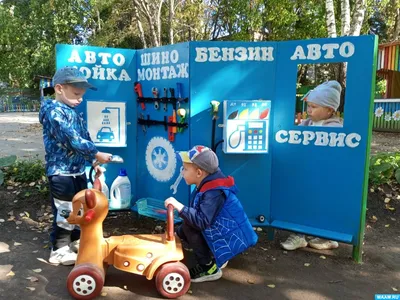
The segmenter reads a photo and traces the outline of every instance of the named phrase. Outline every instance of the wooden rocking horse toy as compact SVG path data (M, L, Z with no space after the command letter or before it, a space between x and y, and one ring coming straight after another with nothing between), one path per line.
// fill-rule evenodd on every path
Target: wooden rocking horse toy
M70 224L80 225L81 229L80 248L75 266L70 273L67 279L67 288L72 297L76 299L92 299L100 294L104 284L107 265L113 265L118 270L145 276L150 281L154 276L156 288L161 295L167 298L176 298L186 293L190 286L190 275L186 266L180 262L184 257L180 240L174 236L173 207L169 205L167 211L167 229L165 234L132 235L114 236L104 239L102 226L108 212L108 201L101 191L101 183L97 178L94 183L94 189L86 189L76 194L72 202L73 209L67 219Z

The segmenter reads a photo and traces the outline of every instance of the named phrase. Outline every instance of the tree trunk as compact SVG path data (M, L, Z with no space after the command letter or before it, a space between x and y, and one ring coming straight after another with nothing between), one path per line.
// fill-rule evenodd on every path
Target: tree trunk
M161 19L161 12L162 8L163 0L159 0L158 9L156 20L157 30L158 46L161 46L161 26L162 28Z
M174 44L174 32L173 28L174 10L174 0L170 0L169 3L169 42L170 44Z
M346 36L349 34L350 30L350 7L349 0L341 0L341 36Z
M160 45L158 37L158 33L159 29L158 28L157 32L153 21L153 15L157 14L156 13L150 6L148 2L148 0L133 0L134 5L141 11L145 17L148 23L150 29L150 33L152 41L153 47L157 47ZM156 21L157 24L161 24L160 23L159 17ZM162 3L162 0L159 1Z
M336 26L335 18L334 5L333 0L326 0L325 5L326 3L326 20L327 24L328 36L332 38L337 37Z
M356 0L355 2L355 6L352 18L352 22L350 30L350 35L353 36L359 36L364 19L366 7L366 0Z
M134 4L134 18L137 24L140 35L141 40L144 48L147 48L147 44L146 40L145 35L142 24L139 17L138 11L136 6Z
M400 8L397 8L396 11L395 23L394 27L393 38L392 40L400 40Z

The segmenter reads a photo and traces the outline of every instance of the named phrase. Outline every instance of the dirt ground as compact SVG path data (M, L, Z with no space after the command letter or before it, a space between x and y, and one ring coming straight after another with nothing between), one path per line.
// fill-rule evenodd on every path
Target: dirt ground
M287 237L288 232L277 231L273 241L268 240L266 231L258 231L259 241L255 247L230 261L228 267L224 269L223 278L216 282L192 284L189 293L179 299L239 299L374 299L374 295L379 293L400 294L400 208L399 185L392 188L385 186L369 192L363 263L358 265L351 259L352 247L343 243L335 250L321 251L305 248L292 252L283 251L278 244ZM36 189L29 186L0 187L0 294L2 299L71 299L66 288L66 279L72 267L54 266L46 263L50 252L48 248L50 213L48 199ZM37 114L16 114L0 114L0 157L9 154L16 154L20 157L32 157L37 153L42 156L41 128L37 124ZM110 268L107 273L105 285L101 299L159 299L153 281L148 281L144 278ZM157 232L163 223L139 216L132 212L115 212L109 214L104 225L105 236L114 235ZM385 151L400 151L400 134L373 133L372 152ZM391 210L385 208L384 198L390 198Z

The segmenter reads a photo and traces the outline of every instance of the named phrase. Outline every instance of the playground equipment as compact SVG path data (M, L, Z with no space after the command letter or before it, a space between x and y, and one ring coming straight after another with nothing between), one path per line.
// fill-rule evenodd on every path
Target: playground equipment
M149 280L155 279L156 290L164 297L172 299L184 295L190 287L190 275L186 266L180 262L183 258L183 253L180 239L174 236L173 208L170 204L167 209L167 229L165 234L132 235L114 236L107 238L103 238L103 231L102 224L108 213L108 201L101 191L101 183L97 178L94 182L94 189L86 189L76 194L72 202L73 209L67 219L70 224L78 224L81 228L80 248L75 266L70 273L67 279L67 288L72 297L76 299L92 299L100 294L104 284L106 270L109 264L122 271L144 276Z

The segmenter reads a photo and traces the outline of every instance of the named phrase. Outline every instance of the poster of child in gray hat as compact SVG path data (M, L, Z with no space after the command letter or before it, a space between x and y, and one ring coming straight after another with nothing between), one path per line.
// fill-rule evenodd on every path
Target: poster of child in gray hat
M330 80L319 85L314 89L308 92L302 99L303 101L307 102L307 110L308 118L302 121L298 126L314 126L337 127L343 127L343 120L339 117L336 116L336 112L340 104L340 98L342 89L340 83L334 80ZM308 246L320 250L324 250L338 248L339 244L335 241L318 238L312 238L308 243L304 234L291 234L286 241L282 242L281 245L285 250L294 250Z
M336 80L332 80L323 83L319 85L314 89L308 92L301 100L307 102L307 112L308 118L302 121L298 126L320 126L339 127L343 127L343 120L335 115L340 105L340 99L342 88L340 84Z

